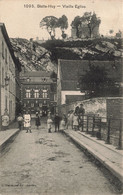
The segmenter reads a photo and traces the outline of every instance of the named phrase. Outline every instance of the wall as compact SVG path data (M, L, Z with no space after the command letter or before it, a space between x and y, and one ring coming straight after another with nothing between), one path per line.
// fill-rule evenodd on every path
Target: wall
M12 57L8 46L1 30L1 27L0 29L0 54L1 64L0 71L1 87L0 85L1 91L1 110L1 117L4 113L5 109L7 109L10 117L10 122L14 120L15 118L15 99L16 95L15 78L15 65ZM8 76L10 78L8 86L5 86L5 77ZM2 48L2 43L4 47Z
M105 97L103 98L95 98L86 100L80 101L75 102L68 105L65 105L61 106L61 113L63 109L64 114L65 113L66 113L70 110L74 110L76 106L80 105L80 103L82 103L84 108L85 108L85 114L96 114L100 116L101 117L106 117L106 99Z
M122 129L123 125L123 98L121 97L110 97L112 98L107 98L106 102L107 116L109 118L111 118L111 137L110 141L113 145L118 146L119 138L119 131L121 127L122 133L121 139L122 143L123 146L123 127Z

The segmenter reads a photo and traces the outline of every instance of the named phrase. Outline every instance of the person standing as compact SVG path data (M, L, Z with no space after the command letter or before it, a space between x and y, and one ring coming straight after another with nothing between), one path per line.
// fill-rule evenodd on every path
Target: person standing
M31 134L32 133L31 128L31 118L30 113L29 115L27 111L25 115L24 113L24 126L26 129L27 130L26 132L27 134L29 130Z
M3 130L6 130L8 128L9 124L9 117L8 110L6 109L3 116L2 117L2 126Z
M83 108L83 104L80 104L79 111L79 128L83 126L84 119L85 109Z
M38 129L41 124L40 121L40 117L38 112L36 113L35 124L37 128Z
M67 121L66 115L64 113L61 121L60 128L62 130L66 129Z
M79 124L78 122L79 118L78 120L78 116L75 112L73 118L73 127L75 131L78 130Z
M20 112L19 115L17 118L19 130L23 129L22 128L23 122L23 118Z
M48 132L51 133L52 125L53 122L50 116L48 116L47 123Z
M61 119L59 115L57 114L59 113L56 113L54 119L55 129L55 133L57 130L57 128L59 132L60 121Z
M72 129L73 129L73 120L74 112L75 111L71 110L69 118L69 124Z

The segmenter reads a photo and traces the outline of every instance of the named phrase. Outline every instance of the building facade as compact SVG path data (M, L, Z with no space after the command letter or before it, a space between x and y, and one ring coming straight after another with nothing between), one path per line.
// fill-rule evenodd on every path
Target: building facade
M38 111L42 116L46 116L49 110L50 111L54 114L56 105L56 82L52 82L54 81L50 78L50 73L43 71L33 71L29 72L25 72L21 74L21 94L22 108L22 112L24 113L27 111L33 115Z
M9 38L4 24L2 23L0 23L0 128L1 126L1 118L5 111L7 111L9 115L10 122L11 122L15 119L16 113L16 107L17 101L19 105L20 99L19 92L15 91L18 89L19 91L20 87L19 78L19 74L21 70L21 66L18 60L15 58ZM18 83L18 87L17 85ZM18 99L17 97L18 95Z

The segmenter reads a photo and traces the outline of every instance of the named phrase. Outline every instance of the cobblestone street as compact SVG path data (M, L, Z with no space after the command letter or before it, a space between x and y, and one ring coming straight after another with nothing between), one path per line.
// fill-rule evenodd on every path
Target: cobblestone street
M33 124L32 133L26 133L26 131L21 131L6 153L4 154L0 160L0 173L1 177L0 186L0 194L16 194L26 195L30 194L53 195L64 195L71 194L69 195L104 194L119 194L116 188L110 184L108 180L100 170L72 143L70 141L67 137L60 133L55 133L53 128L52 133L47 133L46 125L43 123L38 131Z

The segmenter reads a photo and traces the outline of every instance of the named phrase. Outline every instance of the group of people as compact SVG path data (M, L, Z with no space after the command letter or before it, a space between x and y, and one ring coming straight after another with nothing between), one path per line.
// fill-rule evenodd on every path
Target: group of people
M80 106L78 106L74 109L76 110L72 110L68 112L67 121L67 128L69 128L69 125L72 129L76 130L79 130L80 128L81 127L82 127L83 120L84 118L85 110L82 103L81 105L80 103Z
M68 112L67 117L64 113L62 117L57 114L59 113L55 113L54 117L49 111L47 118L47 128L49 133L51 133L54 125L54 132L56 132L60 130L68 129L69 127L75 130L80 130L78 129L82 126L83 118L85 113L85 109L83 108L83 104L80 104L80 106L77 106L75 109ZM27 131L26 132L26 133L30 132L31 134L31 117L29 113L27 112L22 116L20 113L17 119L19 128L21 130L23 126ZM35 125L38 130L40 125L41 127L41 118L39 113L37 112L36 111L35 120Z
M52 120L52 118L49 114L47 122L48 129L48 132L51 133L52 125L54 121L55 129L55 133L58 129L59 132L59 130L68 129L69 127L75 130L79 130L80 128L81 127L82 127L83 120L84 118L85 110L82 103L81 105L80 103L80 106L78 106L74 109L76 110L70 110L67 115L67 117L64 113L62 117L59 116L57 112L55 116Z

